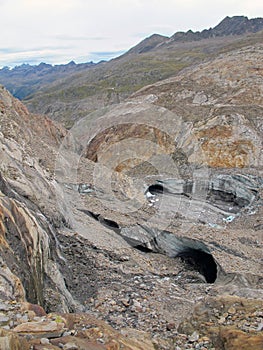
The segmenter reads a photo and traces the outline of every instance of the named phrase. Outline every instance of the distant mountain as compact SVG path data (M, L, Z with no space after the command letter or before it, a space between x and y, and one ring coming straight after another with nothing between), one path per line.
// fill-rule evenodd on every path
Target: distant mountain
M263 38L261 30L263 30L263 18L249 19L243 16L227 17L215 27L198 32L189 31L185 33L179 32L170 37L155 34L145 39L126 53L119 57L107 62L78 64L71 62L67 65L57 66L51 66L43 63L37 66L22 65L11 70L7 68L0 70L0 82L4 85L16 96L23 100L31 112L46 114L52 119L62 122L67 128L71 128L75 121L90 113L110 105L119 103L141 88L167 78L175 76L181 70L215 58L220 55L248 46L259 45L263 44Z
M244 16L237 16L229 17L227 16L216 26L214 28L206 29L200 32L193 32L190 30L184 34L179 32L174 34L170 39L175 41L190 40L200 40L215 37L221 37L233 35L242 35L246 33L255 33L259 31L263 30L263 18L259 18L249 19Z
M161 44L169 40L169 37L163 36L158 34L154 34L140 42L139 44L132 48L127 52L127 54L134 53L143 53L151 50Z
M92 62L77 64L73 61L72 61L67 64L58 65L54 65L43 63L43 62L38 65L34 65L24 64L17 66L13 68L5 67L0 70L0 84L3 84L16 98L22 99L34 92L41 86L41 87L47 84L49 84L73 73L77 73L81 71L96 65L96 64Z
M249 33L255 33L259 31L263 30L263 18L259 18L249 19L245 16L235 16L231 17L227 16L216 26L214 28L206 29L200 32L199 31L195 32L189 30L186 32L177 32L169 38L161 35L155 34L145 39L137 45L127 52L129 53L138 53L138 54L153 50L158 48L162 45L169 45L173 42L185 42L198 41L210 38L231 36L242 35Z

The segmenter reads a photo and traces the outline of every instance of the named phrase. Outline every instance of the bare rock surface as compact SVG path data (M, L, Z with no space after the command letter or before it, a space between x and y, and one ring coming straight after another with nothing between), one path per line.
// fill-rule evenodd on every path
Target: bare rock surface
M95 118L83 119L68 133L60 126L43 117L30 114L22 104L1 88L0 169L0 343L3 349L97 349L235 349L260 349L262 342L262 227L262 81L262 46L258 46L237 51L188 70L177 77L142 89L130 100L113 108L98 112Z

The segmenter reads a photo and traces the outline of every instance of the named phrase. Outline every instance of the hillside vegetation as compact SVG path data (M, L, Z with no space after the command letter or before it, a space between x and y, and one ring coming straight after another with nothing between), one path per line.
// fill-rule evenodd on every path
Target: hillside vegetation
M235 16L231 18L227 17L214 28L206 29L201 32L195 32L189 31L185 33L180 32L176 33L170 38L155 34L147 38L123 55L110 61L97 64L90 63L77 65L72 62L68 65L60 66L40 65L33 68L31 66L19 67L15 70L0 72L0 82L7 86L12 87L11 92L23 99L30 111L45 114L55 120L63 122L67 128L71 127L75 121L88 114L103 107L118 103L124 100L133 93L143 87L173 76L184 69L215 58L220 55L248 46L263 42L263 22L262 18L248 20L245 16ZM26 70L23 78L22 69ZM6 84L3 77L5 73Z
M100 64L80 73L72 75L68 78L55 82L47 87L42 88L36 93L27 97L24 101L29 110L40 113L48 114L51 118L65 123L66 126L71 126L74 121L87 114L105 106L120 102L128 97L132 93L145 86L167 78L174 76L183 69L197 64L203 61L209 60L223 53L231 52L236 49L262 42L262 32L245 36L209 39L206 39L196 42L172 43L145 53L128 53L114 60Z

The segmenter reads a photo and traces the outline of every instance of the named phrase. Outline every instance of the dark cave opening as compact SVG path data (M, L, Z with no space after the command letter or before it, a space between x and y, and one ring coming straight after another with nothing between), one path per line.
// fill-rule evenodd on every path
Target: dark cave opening
M145 244L122 233L122 229L119 224L112 220L104 218L99 214L96 214L88 210L82 209L78 209L85 213L97 221L98 221L104 226L114 231L122 236L131 246L144 253L157 252L165 252L168 256L179 257L190 267L204 276L207 283L213 283L217 280L218 266L212 255L206 247L201 247L205 245L198 242L193 242L193 240L185 240L179 239L169 232L162 231L162 235L158 235L158 241L155 236L151 241L151 243L149 247ZM149 191L153 191L150 193L159 193L163 191L163 186L158 184L149 187ZM176 254L170 254L173 246L175 247ZM163 251L162 247L168 247L170 248ZM154 237L154 232L152 233Z
M116 233L120 233L121 229L117 223L115 221L104 218L99 214L96 214L88 210L84 209L79 209L77 210L81 211L89 216L99 222L104 226L116 232Z
M133 247L140 251L144 253L151 253L153 252L152 249L145 247L147 246L141 245L137 245Z
M96 214L91 211L84 209L77 209L80 211L86 214L97 221L99 221L99 215L101 214Z
M164 192L164 188L163 185L159 184L152 184L154 185L150 185L148 189L149 192L154 195L155 194L162 194Z
M99 222L106 227L116 232L116 233L120 233L121 230L119 226L115 221L107 219L100 217L99 218Z
M175 257L179 257L194 269L204 276L207 283L213 283L216 281L217 277L217 265L212 255L199 249L187 248L180 253Z

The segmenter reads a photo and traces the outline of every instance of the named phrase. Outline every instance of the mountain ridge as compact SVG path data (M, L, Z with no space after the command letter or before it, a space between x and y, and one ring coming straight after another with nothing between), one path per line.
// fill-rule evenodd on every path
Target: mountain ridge
M14 89L9 89L17 97L23 100L31 112L48 115L51 119L59 121L69 128L82 117L97 110L123 101L135 92L143 87L176 75L181 70L214 58L219 55L244 47L263 43L261 31L255 33L247 32L249 27L253 31L260 29L263 19L248 20L245 16L236 16L231 18L227 17L215 27L218 33L233 33L234 28L242 26L244 35L212 36L198 40L190 40L194 36L198 38L201 34L189 33L184 34L189 40L175 40L156 34L144 40L126 53L109 61L87 66L83 64L77 72L73 70L80 65L72 65L71 71L56 76L48 74L44 75L44 83L39 77L35 80L35 75L31 77L27 75L25 79L16 80L11 78ZM0 69L0 83L8 87L2 79ZM42 69L47 68L45 64L41 64ZM210 31L205 29L206 37ZM51 77L52 81L48 82Z
M3 85L11 92L11 94L20 99L24 98L33 92L34 92L37 87L42 86L46 84L49 84L55 81L71 74L77 73L96 65L96 63L90 62L77 64L73 61L68 62L70 63L58 65L53 65L42 62L37 65L24 64L11 68L6 66L0 69L0 80ZM34 85L35 89L33 89Z
M155 33L144 39L125 53L115 59L134 53L139 54L148 52L175 42L184 42L199 41L204 39L236 35L242 35L248 33L254 33L263 30L263 18L255 18L249 19L245 16L234 16L232 17L226 16L220 23L213 28L205 29L204 30L195 32L190 29L186 32L180 31L176 32L170 37ZM97 63L92 62L80 63L76 64L73 60L68 63L59 65L53 65L42 62L37 65L24 64L11 68L7 66L0 69L0 83L4 85L11 93L11 94L20 99L24 99L33 92L29 87L31 80L33 85L37 85L40 79L46 84L51 83L57 79L62 78L67 74L76 73L106 61L101 61ZM21 86L17 87L14 81L24 79L26 87Z
M129 348L134 350L175 349L199 348L203 347L224 350L242 348L245 338L246 349L261 350L263 338L261 316L263 290L262 281L263 178L262 137L263 132L262 117L262 60L263 44L259 44L216 56L207 62L186 68L174 77L144 88L125 101L105 109L94 123L85 118L68 131L46 117L30 114L21 102L11 96L4 88L0 88L0 261L1 265L0 282L0 344L9 344L2 349L60 349L63 343L64 348L103 349ZM14 338L23 345L12 346Z
M210 38L217 37L221 37L235 35L242 35L246 33L255 33L259 31L263 30L263 18L255 18L249 19L245 16L234 16L232 17L226 16L219 24L212 28L202 30L201 32L199 31L194 32L190 28L187 32L179 31L175 33L170 37L164 36L158 34L154 34L140 42L139 44L130 49L127 53L141 53L149 51L163 45L169 44L172 42L182 42L197 41Z
M68 131L59 124L45 116L30 113L20 100L14 99L6 89L0 86L0 342L0 349L12 350L77 349L129 349L134 350L215 349L222 350L245 349L262 350L263 337L262 329L263 285L262 265L263 199L263 97L262 93L263 53L262 33L241 36L212 38L198 41L178 43L141 54L132 54L101 64L67 77L38 92L37 98L32 98L35 108L47 110L47 114L73 122L82 112L86 115ZM143 88L124 99L132 91L144 84ZM97 113L87 114L93 107ZM170 77L165 80L159 80L166 75Z

